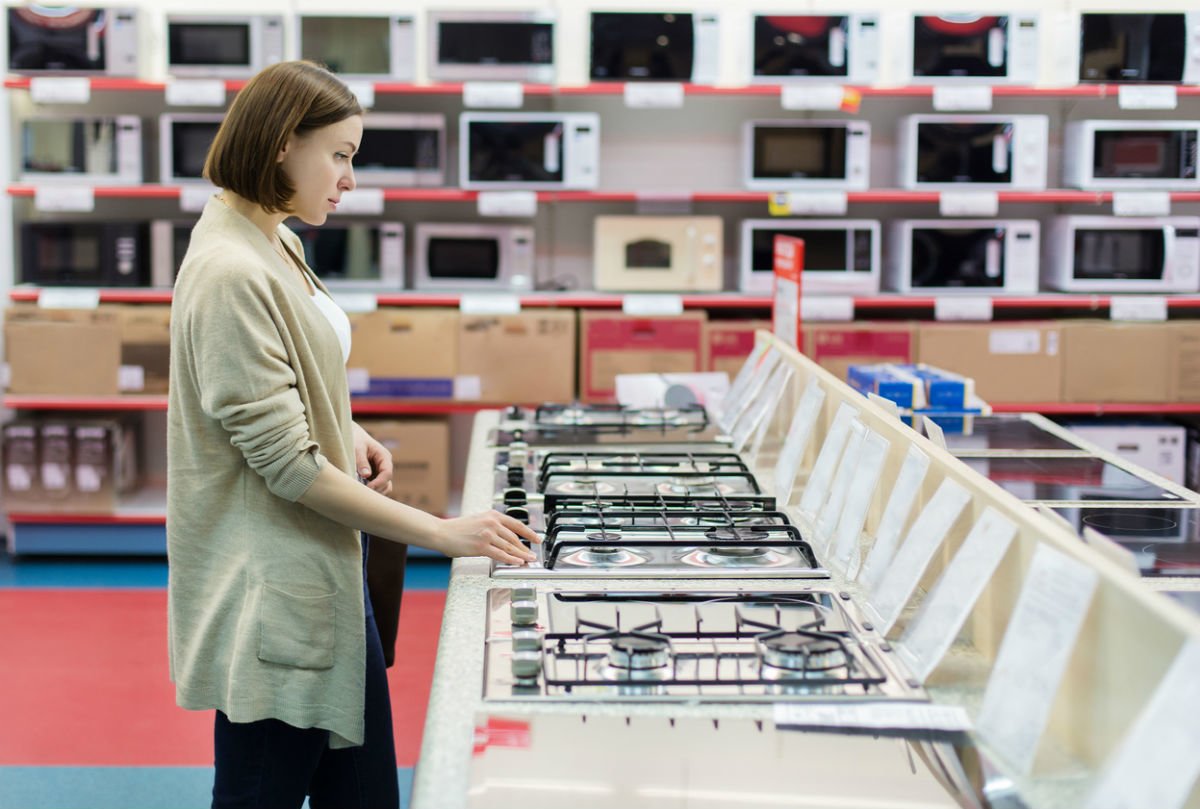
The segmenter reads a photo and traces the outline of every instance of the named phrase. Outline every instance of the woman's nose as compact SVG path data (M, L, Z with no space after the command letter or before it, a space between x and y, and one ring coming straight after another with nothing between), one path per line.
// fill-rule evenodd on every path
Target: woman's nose
M353 190L356 186L353 167L350 167L340 183L341 188L346 191Z

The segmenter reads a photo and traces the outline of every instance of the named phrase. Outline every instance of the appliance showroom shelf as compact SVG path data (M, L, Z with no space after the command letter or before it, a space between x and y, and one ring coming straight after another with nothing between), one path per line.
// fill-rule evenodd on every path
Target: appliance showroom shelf
M69 513L51 510L43 511L16 510L7 514L8 522L15 524L111 525L164 525L166 520L166 490L151 488L137 491L121 499L117 509L110 513Z

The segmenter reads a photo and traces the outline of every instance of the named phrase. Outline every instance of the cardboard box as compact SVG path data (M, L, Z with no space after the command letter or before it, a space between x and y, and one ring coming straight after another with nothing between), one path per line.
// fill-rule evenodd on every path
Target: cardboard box
M580 398L586 401L615 401L615 376L625 373L683 373L700 371L706 367L704 332L706 317L705 312L685 312L677 316L641 317L597 311L585 311L580 314L581 345L580 358Z
M391 498L435 515L445 515L448 509L450 481L450 433L448 421L442 419L408 419L404 420L363 420L359 422L364 429L386 447L393 455L393 484Z
M1130 462L1181 485L1185 484L1186 473L1187 431L1182 425L1159 422L1104 422L1072 422L1064 425L1075 434Z
M21 395L107 396L117 395L121 358L120 327L116 313L110 306L92 310L42 309L35 306L18 306L6 309L4 329L5 348L10 375L9 393Z
M1169 384L1171 401L1188 402L1200 402L1200 322L1192 321L1177 321L1168 324L1171 380Z
M99 514L115 512L123 496L137 488L138 476L136 431L133 424L115 420L88 420L72 422L72 495L65 504L65 510Z
M121 331L121 387L124 392L151 394L164 394L168 393L170 345L170 305L141 305L116 306Z
M44 502L39 479L40 469L39 436L37 423L30 420L15 420L5 424L2 433L4 476L3 487L5 508L8 512L31 511L40 510Z
M458 359L457 398L506 404L517 403L568 402L575 400L576 350L576 312L572 310L526 311L515 315L465 315L461 317L458 339Z
M1064 402L1165 402L1171 398L1173 374L1171 368L1169 326L1161 323L1114 323L1110 321L1066 321L1063 328L1065 345Z
M755 343L755 332L760 329L770 331L772 323L768 320L723 320L708 322L705 329L706 351L708 358L704 371L727 373L731 380L735 377L752 351Z
M397 397L421 399L451 399L454 392L454 380L458 367L458 336L460 313L455 309L385 308L351 317L352 349L347 368L351 394L369 397Z
M1059 322L1019 322L1000 324L974 324L922 323L919 328L918 345L920 362L975 379L975 393L985 401L998 403L1021 402L1061 402L1064 359L1062 331Z
M912 323L865 323L843 324L822 323L802 326L802 352L840 379L846 380L849 366L886 362L909 363L917 360L916 329Z
M136 422L116 419L56 419L39 421L25 420L11 422L4 427L4 488L6 507L11 511L111 514L117 510L123 497L137 488L139 481L137 427Z

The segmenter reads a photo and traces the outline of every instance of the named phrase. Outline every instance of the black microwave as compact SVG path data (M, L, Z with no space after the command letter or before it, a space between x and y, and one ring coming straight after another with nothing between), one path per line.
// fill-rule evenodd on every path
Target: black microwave
M18 73L79 74L134 76L138 73L137 11L130 8L80 8L27 5L8 9L8 40L9 70Z
M21 282L45 286L124 287L147 285L150 279L149 254L149 229L147 223L47 222L26 222L21 225Z
M871 84L877 78L879 63L879 19L877 14L856 14L845 15L785 15L755 14L753 23L752 76L755 82L775 82L808 79L820 80L841 79L849 82Z
M160 117L160 183L167 184L208 182L203 178L203 169L209 149L216 136L224 116L218 113L201 113L197 114L165 114Z
M1094 12L1082 13L1080 18L1079 51L1077 79L1082 83L1137 82L1200 83L1200 11L1168 13L1112 13Z
M717 79L718 35L718 17L713 13L591 12L590 78L595 81L669 81L703 83L712 83Z
M912 47L911 78L915 81L933 82L967 80L990 83L1033 84L1037 78L1039 37L1037 14L1002 15L958 14L954 15L914 15L912 19Z
M941 219L937 220L901 220L890 223L890 251L884 273L886 287L895 292L934 294L945 293L1032 294L1037 292L1040 224L1037 220L992 220Z
M357 222L335 221L320 227L312 227L296 222L289 225L302 242L305 261L318 277L331 289L403 289L405 242L403 224L390 222Z

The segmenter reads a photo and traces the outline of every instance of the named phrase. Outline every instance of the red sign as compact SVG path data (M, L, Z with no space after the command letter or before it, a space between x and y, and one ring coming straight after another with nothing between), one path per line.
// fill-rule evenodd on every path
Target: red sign
M801 311L802 273L804 265L804 240L777 233L774 238L773 249L773 262L775 278L773 308L773 333L790 346L798 349L801 330Z

